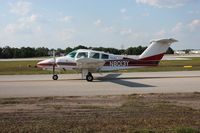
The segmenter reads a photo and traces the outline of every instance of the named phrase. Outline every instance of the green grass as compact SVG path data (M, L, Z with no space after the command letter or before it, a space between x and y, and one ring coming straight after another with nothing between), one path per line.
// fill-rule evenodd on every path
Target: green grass
M40 73L41 74L45 74L49 73L48 71L44 71L35 67L37 63L37 61L1 61L0 64L0 74L3 75L8 75L23 74L36 74Z
M200 70L200 57L195 57L197 58L189 58L192 60L188 60L166 61L161 61L159 66L155 67L142 68L134 69L130 69L125 72L149 72L168 71L189 71ZM0 64L0 75L9 75L28 74L50 74L52 73L51 71L43 70L35 67L38 61L1 61ZM63 74L76 73L75 71L60 71L59 73ZM184 68L184 66L194 66L191 68Z
M42 70L41 68L37 68L36 65L38 61L0 61L0 75L22 75L29 74L27 75L32 74L50 74L53 72L46 70ZM58 73L76 73L73 71L61 71Z
M178 133L199 133L200 131L196 129L188 127L183 127L175 129L175 132Z

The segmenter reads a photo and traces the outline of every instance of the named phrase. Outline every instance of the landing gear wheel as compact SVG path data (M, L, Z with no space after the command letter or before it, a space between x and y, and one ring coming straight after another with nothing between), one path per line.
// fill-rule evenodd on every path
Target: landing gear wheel
M58 80L58 75L53 75L52 78L54 80Z
M86 79L88 82L92 82L94 78L93 77L91 73L89 72L86 77Z

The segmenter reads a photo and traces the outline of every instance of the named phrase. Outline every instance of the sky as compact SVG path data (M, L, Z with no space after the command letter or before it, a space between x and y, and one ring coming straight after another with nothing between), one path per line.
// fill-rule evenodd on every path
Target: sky
M163 38L174 38L180 41L172 46L172 48L177 50L186 49L200 49L200 0L0 0L0 47L3 47L7 45L13 47L38 47L59 48L74 47L78 45L82 45L94 47L106 47L123 48L134 47L139 45L148 46L151 40Z

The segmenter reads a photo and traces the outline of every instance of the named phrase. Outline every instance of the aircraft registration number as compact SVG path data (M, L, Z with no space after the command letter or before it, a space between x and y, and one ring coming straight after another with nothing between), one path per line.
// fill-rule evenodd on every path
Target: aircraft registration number
M115 67L123 67L128 66L129 62L130 61L110 61L110 66Z

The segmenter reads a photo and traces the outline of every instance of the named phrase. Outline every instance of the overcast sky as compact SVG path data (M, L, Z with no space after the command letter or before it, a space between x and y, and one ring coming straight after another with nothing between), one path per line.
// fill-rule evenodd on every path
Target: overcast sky
M43 46L51 48L60 48L73 47L79 44L88 46L99 47L99 46L120 48L123 46L124 48L141 45L147 46L150 40L161 38L175 38L179 40L179 43L174 44L171 48L178 49L182 49L191 48L200 49L200 0L0 0L0 47L7 45L14 47L28 46L35 47Z

